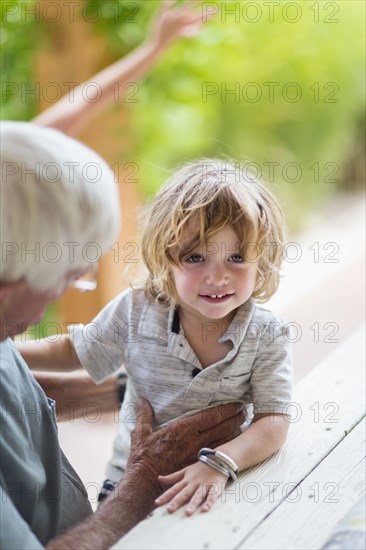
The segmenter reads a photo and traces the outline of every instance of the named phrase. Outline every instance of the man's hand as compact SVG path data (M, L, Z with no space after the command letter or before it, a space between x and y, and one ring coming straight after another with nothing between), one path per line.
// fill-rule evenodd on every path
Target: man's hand
M175 422L164 428L154 432L152 427L153 413L151 406L146 400L140 399L138 403L137 418L137 426L132 435L132 445L127 468L115 490L102 504L94 514L78 526L50 542L46 548L61 550L66 549L81 549L110 548L116 541L150 513L155 508L155 501L164 489L158 480L158 474L167 475L196 461L196 456L200 448L207 446L215 447L236 437L240 433L240 426L246 418L239 404L221 405Z
M178 420L159 430L153 432L153 412L149 403L144 399L139 399L137 414L137 427L132 433L131 450L127 468L140 464L148 475L157 479L158 475L167 475L196 462L198 451L203 447L216 447L233 439L241 433L240 428L245 419L245 415L242 409L242 405L238 403L232 403L217 406L188 417Z

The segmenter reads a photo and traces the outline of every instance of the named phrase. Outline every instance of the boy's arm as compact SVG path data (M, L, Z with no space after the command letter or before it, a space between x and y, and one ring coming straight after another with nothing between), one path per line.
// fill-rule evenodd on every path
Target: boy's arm
M128 85L140 78L149 70L164 51L173 41L182 36L191 36L197 33L202 19L202 12L193 12L191 3L178 6L169 1L165 1L154 21L148 37L142 45L123 58L95 75L87 81L80 85L54 105L36 117L33 122L40 125L55 128L71 136L77 135L88 122L92 118L113 102L118 87L117 97L121 102L130 90ZM95 91L95 103L89 89L87 101L83 92L89 83L93 83Z
M64 371L72 371L80 368L81 365L70 338L68 334L64 334L56 341L47 341L46 339L29 341L24 343L20 342L16 342L17 347L28 366L31 370Z
M173 512L186 503L185 513L190 517L202 503L201 512L207 512L222 493L227 483L226 475L217 471L205 464L198 462L168 476L159 476L159 481L164 485L174 485L155 501L158 506L168 503L168 512ZM261 414L255 415L252 425L243 433L234 439L216 448L229 456L237 464L239 472L263 461L276 452L285 442L289 425L288 418L282 414L273 413L269 415Z
M286 415L279 413L273 413L269 414L256 414L250 427L243 433L231 441L215 449L225 453L236 462L239 472L263 461L276 452L285 443L289 426L289 419Z

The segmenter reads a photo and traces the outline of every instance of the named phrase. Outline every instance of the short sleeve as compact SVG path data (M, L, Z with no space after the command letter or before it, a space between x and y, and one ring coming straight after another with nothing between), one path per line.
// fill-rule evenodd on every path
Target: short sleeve
M130 289L120 294L114 299L87 325L69 325L68 330L76 352L81 364L88 372L93 379L98 383L102 382L105 378L119 369L124 361L124 349L131 327L129 320L131 306Z
M44 547L37 538L28 525L19 513L7 492L0 486L1 509L0 518L0 547L7 550L20 550L34 550L43 549Z
M254 414L261 413L279 413L288 414L288 406L292 399L293 383L293 368L291 346L291 337L289 333L286 329L281 328L275 335L271 335L268 331L261 340L261 344L258 348L257 354L252 368L251 385L251 394Z

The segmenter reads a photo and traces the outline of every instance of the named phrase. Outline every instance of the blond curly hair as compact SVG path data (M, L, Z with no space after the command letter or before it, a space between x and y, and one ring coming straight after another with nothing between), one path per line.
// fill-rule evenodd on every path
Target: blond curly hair
M172 274L172 266L178 267L182 259L202 245L218 231L228 226L233 228L239 240L241 254L246 261L257 261L257 275L253 295L260 303L266 301L276 292L279 282L279 272L281 263L284 238L284 219L278 202L269 190L261 182L243 175L243 171L238 162L216 159L203 159L185 164L171 176L143 212L142 256L149 273L143 287L146 297L171 307L179 303ZM194 238L187 242L188 225L194 222L198 230Z

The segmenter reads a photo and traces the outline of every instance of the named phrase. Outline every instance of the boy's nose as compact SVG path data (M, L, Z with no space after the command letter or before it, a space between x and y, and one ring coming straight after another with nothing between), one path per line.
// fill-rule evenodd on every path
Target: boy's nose
M218 264L214 266L211 265L209 269L206 277L206 281L208 285L213 286L219 288L228 284L229 278L225 266L222 264Z

